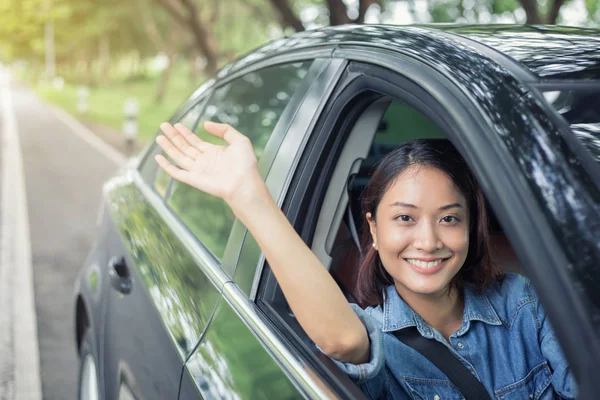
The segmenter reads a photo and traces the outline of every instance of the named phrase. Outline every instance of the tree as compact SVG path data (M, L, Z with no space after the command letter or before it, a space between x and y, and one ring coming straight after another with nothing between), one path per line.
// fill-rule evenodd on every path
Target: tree
M188 29L192 36L196 47L206 60L206 72L210 74L215 73L218 63L218 52L217 41L214 32L214 26L218 19L220 8L220 2L216 1L212 3L212 9L208 14L206 4L203 10L194 0L155 0L159 4L165 8L177 23Z
M307 4L327 9L328 18L327 25L358 24L364 23L366 14L369 8L373 5L377 5L382 9L386 0L358 0L358 7L349 6L342 0L325 0L323 5L323 1L319 1ZM279 22L283 29L290 28L298 32L306 29L294 9L301 7L301 4L290 3L290 0L269 0L274 10L276 10Z

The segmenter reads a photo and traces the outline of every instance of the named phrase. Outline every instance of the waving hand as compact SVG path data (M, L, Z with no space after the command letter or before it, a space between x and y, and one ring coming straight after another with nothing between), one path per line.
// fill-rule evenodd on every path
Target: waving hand
M178 166L172 165L163 155L157 155L155 159L162 169L175 179L212 195L222 198L228 202L232 202L236 196L254 182L262 181L259 177L256 158L251 144L248 138L237 131L229 125L206 121L203 126L209 133L225 140L229 145L222 146L209 143L200 139L186 127L179 123L173 126L168 123L161 124L161 129L164 134L157 137L156 141L165 152Z

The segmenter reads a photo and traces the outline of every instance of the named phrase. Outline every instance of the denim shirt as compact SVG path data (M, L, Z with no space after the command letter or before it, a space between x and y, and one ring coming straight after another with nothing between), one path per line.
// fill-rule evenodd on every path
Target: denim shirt
M374 308L370 307L364 310L352 303L353 308L367 329L371 344L371 353L369 362L359 365L334 361L362 390L371 399L464 399L462 395L441 371L422 355L396 338L392 332L409 327L416 327L422 336L442 342L474 374L485 387L492 398L505 399L553 399L557 397L571 399L576 397L576 383L547 318L527 278L516 274L506 274L504 280L479 293L467 286L464 292L465 305L462 325L450 338L450 343L437 331L431 327L402 300L393 285L386 288L384 305Z

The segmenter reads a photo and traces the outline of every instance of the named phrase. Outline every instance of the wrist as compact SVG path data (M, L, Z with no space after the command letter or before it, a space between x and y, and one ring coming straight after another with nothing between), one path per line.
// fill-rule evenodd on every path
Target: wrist
M244 212L248 210L250 207L255 206L259 203L263 203L267 200L271 200L271 197L267 187L257 170L256 173L246 177L241 185L227 197L226 201L233 211L237 218L241 218Z

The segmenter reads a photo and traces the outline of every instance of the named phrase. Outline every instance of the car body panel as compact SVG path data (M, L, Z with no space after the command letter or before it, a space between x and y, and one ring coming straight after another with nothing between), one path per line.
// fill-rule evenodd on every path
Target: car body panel
M181 389L181 399L198 397L208 399L220 398L235 399L252 399L256 398L273 399L289 399L302 397L295 385L240 317L238 312L223 298L219 303L215 315L205 336L186 364Z
M540 78L545 79L576 80L598 80L600 75L600 30L596 29L555 26L528 25L524 26L504 25L464 25L460 26L452 25L430 25L434 29L439 29L465 36L489 46L521 63Z
M319 51L324 55L334 46L357 43L390 49L400 52L418 52L421 48L412 44L416 38L425 35L429 41L433 41L446 48L465 47L460 40L441 35L441 32L449 32L466 37L490 47L522 64L537 77L545 79L578 80L598 79L598 72L600 68L600 56L597 51L600 45L600 29L547 26L479 25L431 24L418 26L370 25L349 25L322 28L299 33L290 37L276 40L239 59L222 70L219 76L225 76L229 73L252 63L259 62L278 55L303 51Z
M110 388L117 390L121 380L125 380L133 393L139 393L141 398L150 399L174 398L177 394L181 371L186 358L198 342L206 327L220 296L220 290L204 273L179 239L147 200L133 181L114 179L106 192L108 209L114 224L114 231L109 233L112 242L107 248L112 257L124 257L133 280L130 294L121 294L107 284L107 316L104 328L105 378ZM116 398L117 392L107 390L107 398Z

